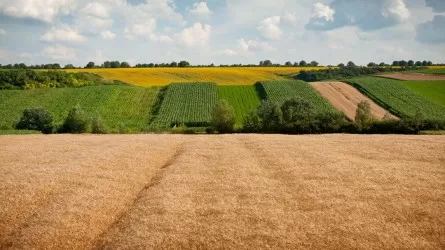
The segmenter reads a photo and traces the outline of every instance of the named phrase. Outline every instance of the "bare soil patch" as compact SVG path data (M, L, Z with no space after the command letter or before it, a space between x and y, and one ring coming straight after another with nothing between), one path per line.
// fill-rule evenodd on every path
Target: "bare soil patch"
M375 119L381 119L389 112L378 105L369 98L361 93L356 89L350 85L342 82L315 82L310 84L338 110L344 112L349 119L354 120L356 114L357 106L361 101L368 101L371 106L371 112ZM394 116L390 115L394 119L398 119Z
M440 249L445 247L445 157L445 136L318 135L300 136L272 135L232 135L210 136L162 135L101 136L82 135L33 135L29 136L0 136L0 249L120 249L207 248L261 249L276 248L347 249L392 249L396 248L423 249Z
M423 80L430 81L441 81L445 80L445 76L419 73L389 73L385 74L380 74L375 76L399 80L412 81L425 81Z

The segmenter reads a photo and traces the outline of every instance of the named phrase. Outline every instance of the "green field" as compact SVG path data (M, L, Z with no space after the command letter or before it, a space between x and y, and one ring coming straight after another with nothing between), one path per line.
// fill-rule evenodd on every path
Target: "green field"
M89 114L93 116L98 111L108 128L116 131L122 124L129 130L133 132L139 132L147 128L148 124L151 107L156 98L159 88L147 88L117 85L104 85L102 86L96 86L77 88L44 89L26 90L4 90L0 91L0 129L11 129L15 121L19 119L24 109L35 107L43 107L52 113L54 119L57 124L61 124L71 108L79 104Z
M445 75L445 67L443 68L430 68L426 69L418 70L416 72L428 74L434 74L441 75Z
M235 111L236 115L236 124L242 124L244 116L246 116L250 110L255 109L260 103L260 99L253 85L239 85L235 86L218 86L218 95L219 99L224 99L228 101L233 107Z
M445 119L445 106L439 104L430 100L422 95L417 93L404 85L403 81L374 77L362 77L351 79L349 82L354 86L367 95L379 104L387 109L392 113L399 117L408 116L413 116L420 109L427 119Z
M316 112L326 112L335 111L334 107L325 99L311 86L307 83L303 81L293 80L283 80L279 81L270 81L258 82L260 91L264 91L262 98L281 103L289 99L294 98L298 98L310 101L312 104Z
M441 104L445 106L445 81L403 81L402 84L407 87L409 88L416 93L421 95L425 97L434 102Z
M213 83L173 83L167 87L158 113L152 124L152 127L172 127L176 125L185 125L189 127L198 127L207 126L210 124L213 108L218 99L217 86Z

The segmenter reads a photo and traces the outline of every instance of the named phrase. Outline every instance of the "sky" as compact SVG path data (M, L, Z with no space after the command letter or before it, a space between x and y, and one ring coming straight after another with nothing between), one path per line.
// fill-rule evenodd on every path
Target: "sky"
M372 62L391 62L395 60L430 60L437 63L445 63L445 0L206 0L11 0L0 0L0 64L16 63L37 64L49 63L72 64L83 67L90 61L100 64L107 60L127 61L132 65L139 63L159 63L186 60L193 64L257 64L263 60L270 60L275 63L315 60L324 65L345 63L351 60L362 65Z

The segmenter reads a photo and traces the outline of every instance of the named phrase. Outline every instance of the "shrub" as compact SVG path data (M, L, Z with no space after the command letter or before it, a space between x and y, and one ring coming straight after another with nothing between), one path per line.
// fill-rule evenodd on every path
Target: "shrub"
M16 129L23 130L35 130L40 131L43 133L48 134L53 132L53 120L52 116L50 112L43 108L28 108L30 109L25 109L22 116L16 125Z
M243 124L243 131L248 132L254 132L252 133L260 132L262 131L262 127L260 119L257 113L257 110L251 110L248 114L248 115L244 117Z
M261 125L261 129L266 132L277 132L281 127L283 116L282 112L278 104L274 102L270 101L262 101L262 102L258 108L257 113L260 120Z
M91 127L91 129L93 134L105 134L107 133L107 129L99 113L95 113L97 114L92 118Z
M71 109L62 126L61 132L68 133L84 133L88 132L89 127L90 123L90 120L86 113L84 112L80 106L81 105L77 105L77 106Z
M373 117L372 119L371 108L369 102L365 101L361 101L358 105L356 112L355 121L358 131L368 130L372 122Z
M130 131L125 124L126 123L121 122L119 125L119 134L126 134L130 133Z
M292 98L284 102L281 107L282 115L282 123L283 127L287 132L296 133L311 133L313 130L313 126L315 123L313 107L309 101L301 99L296 98Z
M233 107L225 100L220 100L215 106L213 110L211 124L212 128L220 133L232 132L236 119L235 113Z

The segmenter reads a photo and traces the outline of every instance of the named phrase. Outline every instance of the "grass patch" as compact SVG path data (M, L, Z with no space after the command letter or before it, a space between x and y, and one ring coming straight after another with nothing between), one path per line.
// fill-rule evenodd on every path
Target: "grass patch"
M421 95L434 102L441 104L445 106L445 81L405 81L401 83L416 93Z
M0 130L0 135L19 135L36 134L42 134L42 132L33 130Z
M3 119L0 122L0 128L12 128L13 123L19 119L24 109L34 107L43 107L52 113L55 123L61 124L71 108L79 104L92 117L97 111L104 121L105 125L112 130L117 131L123 126L131 132L139 132L146 128L148 124L150 114L150 110L155 100L159 88L144 88L132 86L116 85L104 85L100 86L95 86L79 88L46 89L26 90L4 90L0 91L0 115Z

